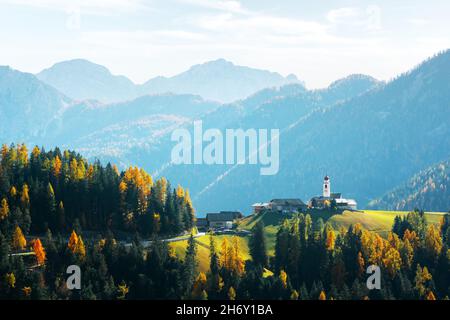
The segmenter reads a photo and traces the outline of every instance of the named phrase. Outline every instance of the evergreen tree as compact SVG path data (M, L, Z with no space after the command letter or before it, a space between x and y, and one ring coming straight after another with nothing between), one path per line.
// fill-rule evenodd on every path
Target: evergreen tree
M182 280L181 278L182 284L182 293L183 297L189 297L190 293L192 292L192 288L194 283L197 272L197 259L196 261L197 246L194 238L192 233L188 241L188 245L186 251L181 274Z
M266 246L266 241L264 229L264 225L262 221L259 221L253 228L251 237L249 243L250 253L252 257L254 264L264 267L266 266L268 262Z

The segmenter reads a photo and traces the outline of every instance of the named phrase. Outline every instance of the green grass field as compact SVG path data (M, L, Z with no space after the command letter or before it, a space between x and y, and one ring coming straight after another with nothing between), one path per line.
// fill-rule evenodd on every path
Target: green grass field
M391 211L367 210L354 212L350 211L345 211L341 214L332 216L328 221L332 224L333 228L337 230L342 227L347 228L352 224L360 223L365 229L376 232L385 237L390 230L391 230L396 216L402 216L407 215L408 211ZM444 213L425 213L426 218L428 223L439 224L441 218Z
M199 271L206 273L209 269L210 255L210 240L209 235L205 235L194 239L197 243L197 258L199 262ZM184 258L185 253L187 245L187 240L172 242L168 245L173 248L178 257ZM250 259L250 256L248 244L248 237L244 237L238 236L240 252L243 259L246 260ZM230 245L233 235L214 235L216 250L220 253L221 244L226 237Z
M335 230L339 230L341 227L348 228L352 224L360 223L365 229L379 233L381 236L386 237L388 232L391 230L395 217L398 215L402 216L407 214L407 211L392 211L370 210L364 210L362 211L345 211L341 214L330 215L329 213L321 213L315 212L310 215L314 218L321 217L326 221L330 222ZM279 226L283 219L292 217L292 214L282 214L269 212L258 215L253 215L246 217L239 222L238 229L251 230L258 221L264 221L268 255L274 255L276 236ZM197 255L199 263L199 270L206 273L209 269L209 234L195 239L198 244L197 249ZM239 246L244 260L250 259L249 247L248 246L249 236L239 236ZM179 257L183 258L186 250L187 240L169 243ZM445 213L441 212L425 212L428 223L439 224L442 217ZM214 235L216 248L220 253L220 247L224 238L227 238L230 243L233 235Z

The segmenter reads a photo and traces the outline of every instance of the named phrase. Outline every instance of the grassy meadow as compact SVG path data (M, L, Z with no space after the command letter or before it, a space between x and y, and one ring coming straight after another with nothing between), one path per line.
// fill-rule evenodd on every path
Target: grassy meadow
M352 224L360 223L365 229L376 232L385 237L392 227L395 217L398 215L402 216L407 214L407 211L361 210L363 211L345 211L341 214L337 214L331 215L325 212L315 212L311 214L313 218L322 217L325 221L331 223L334 229L338 230L342 227L347 228ZM293 214L282 214L270 212L257 215L251 215L244 218L238 223L238 229L251 230L258 221L264 221L266 236L268 254L273 256L275 247L276 235L279 225L284 218L291 218ZM205 235L194 239L197 243L197 255L199 263L199 270L206 273L209 269L210 241L209 235ZM249 246L248 247L249 236L238 236L241 254L244 260L250 259ZM177 255L183 259L187 245L187 239L180 241L172 242L168 245L172 247ZM440 220L445 213L441 212L425 212L428 223L439 224ZM220 253L221 244L226 237L230 244L233 235L214 235L216 250Z

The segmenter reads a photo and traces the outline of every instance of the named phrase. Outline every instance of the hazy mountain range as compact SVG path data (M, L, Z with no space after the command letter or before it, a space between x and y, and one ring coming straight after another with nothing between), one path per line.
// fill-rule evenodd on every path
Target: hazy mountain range
M164 77L160 76L149 80L143 84L136 84L124 76L113 75L106 67L81 59L77 59L57 63L51 67L42 71L36 75L39 79L57 89L69 97L77 100L94 99L107 103L130 100L143 95L172 93L177 94L190 94L199 95L205 99L221 102L229 102L244 98L264 88L280 86L290 83L300 83L294 74L284 77L277 73L235 65L228 61L221 59L193 66L188 70L172 77Z
M342 192L344 196L357 199L363 209L368 202L402 183L420 170L450 157L450 50L425 62L418 67L386 84L377 85L372 89L347 100L334 101L320 96L323 92L309 92L295 96L285 97L262 104L253 114L244 116L238 123L244 128L273 126L285 129L280 136L280 172L273 176L260 176L258 166L238 166L232 169L225 167L213 177L206 178L209 170L201 166L187 170L196 171L192 175L207 180L194 194L197 205L207 211L219 208L248 210L252 203L283 197L299 197L305 200L321 192L323 176L327 173L332 177L332 190ZM175 166L173 170L181 170Z
M49 146L70 147L89 157L114 162L122 166L138 165L157 175L164 175L171 181L188 187L200 216L209 211L236 209L248 213L252 203L279 197L298 197L304 200L321 192L322 177L327 173L332 178L332 189L356 199L361 207L402 184L418 172L436 163L450 159L450 51L446 51L426 61L411 71L385 84L367 75L353 75L336 81L326 88L318 90L307 90L295 77L284 78L276 74L233 65L224 59L195 66L186 72L172 78L156 78L142 85L136 85L122 77L112 76L106 68L97 65L70 71L67 65L92 63L80 60L58 64L36 76L0 66L0 118L5 120L0 128L1 143L20 142ZM170 151L175 143L170 141L170 133L179 126L191 129L194 119L202 119L204 128L279 128L282 133L280 137L280 172L273 176L260 176L259 166L195 165L174 166L170 164ZM145 87L145 92L173 92L153 95L144 95L138 91ZM244 86L240 78L247 74L252 85ZM238 97L236 101L225 104L211 101L228 101ZM211 76L215 78L207 84L203 82ZM433 206L433 210L449 210ZM103 101L121 101L108 104ZM239 70L234 73L223 70Z

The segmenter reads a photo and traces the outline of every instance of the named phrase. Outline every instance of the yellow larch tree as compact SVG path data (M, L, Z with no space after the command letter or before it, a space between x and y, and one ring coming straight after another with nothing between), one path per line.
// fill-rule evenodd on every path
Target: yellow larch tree
M442 238L440 234L439 229L432 224L431 223L428 227L425 237L425 248L431 260L432 259L437 259L441 251L443 246L442 242Z
M365 262L363 256L361 252L358 252L357 260L358 266L358 272L359 276L362 276L364 274L365 270Z
M52 173L56 178L60 178L59 177L61 173L62 166L62 162L58 155L56 155L54 159L52 161Z
M327 230L327 236L325 244L326 248L328 251L332 251L334 250L336 237L334 232L333 230L329 230L328 232Z
M8 272L5 276L5 279L7 284L9 288L15 288L16 278L13 272L9 273Z
M18 157L19 163L23 166L27 166L28 164L28 150L25 144L22 144L18 146Z
M86 251L84 243L81 236L78 236L78 240L75 246L73 253L77 255L80 259L84 259L86 255Z
M232 270L238 275L242 275L244 272L245 267L245 263L240 252L239 239L237 236L233 236L232 241L232 247L231 245L232 251L229 257L231 260L229 264L230 264Z
M415 284L415 288L417 291L420 297L425 297L427 291L429 287L430 282L432 281L432 277L431 273L429 273L428 269L425 265L422 269L420 265L417 265L416 275L414 280Z
M326 300L326 295L324 291L322 290L319 296L319 300Z
M236 298L236 293L235 289L231 286L228 291L228 296L229 300L235 300Z
M26 208L29 207L30 201L29 192L29 188L27 184L23 184L22 188L21 197L20 201L21 201L22 208Z
M288 279L287 273L283 270L281 270L279 276L279 278L284 289L288 288L287 287L287 277Z
M394 278L399 270L400 270L402 261L401 258L400 254L398 250L394 248L390 248L386 253L384 258L383 259L383 264L386 268L391 278Z
M229 260L228 256L229 252L228 246L228 242L227 238L224 238L221 245L221 252L219 261L221 266L227 269L229 269L229 265L228 264Z
M200 272L195 281L193 285L192 297L195 299L201 299L203 291L205 291L207 286L207 278L205 273L201 272Z
M68 247L73 253L75 252L78 241L78 236L75 231L76 230L73 230L69 239L68 243Z
M184 190L182 186L180 185L178 185L176 189L176 196L179 198L184 198Z
M39 156L41 152L38 146L35 146L32 150L31 157L32 155L32 159L36 160Z
M9 206L6 198L4 198L1 200L0 209L0 221L5 219L9 214L10 210L9 211Z
M15 198L17 194L17 190L13 185L10 190L10 194L11 198Z
M22 231L19 226L16 226L13 236L13 248L17 250L23 250L26 246L27 242L24 236Z
M432 291L429 291L429 292L426 297L426 300L436 300L435 296Z

